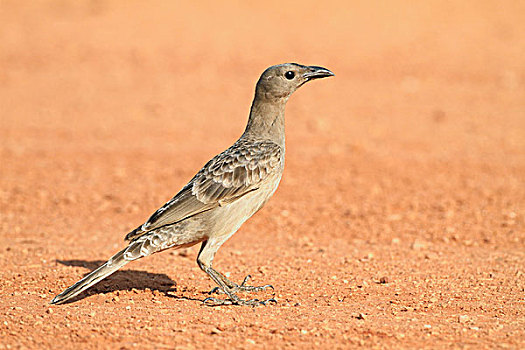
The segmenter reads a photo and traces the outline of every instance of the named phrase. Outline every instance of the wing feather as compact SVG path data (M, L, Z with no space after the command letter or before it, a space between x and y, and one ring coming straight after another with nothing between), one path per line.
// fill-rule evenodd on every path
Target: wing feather
M231 147L208 162L181 191L157 211L143 224L126 236L126 240L133 240L154 229L179 222L190 217L222 205L230 203L250 192L256 190L263 181L273 172L282 167L281 154L282 150L280 146L270 141L257 141L240 139Z

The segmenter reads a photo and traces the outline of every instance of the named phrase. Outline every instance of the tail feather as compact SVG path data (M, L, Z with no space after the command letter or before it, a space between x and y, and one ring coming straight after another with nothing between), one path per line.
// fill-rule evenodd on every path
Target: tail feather
M60 304L65 302L76 296L85 290L113 273L126 264L131 261L124 258L124 253L127 249L123 249L112 257L105 263L79 281L56 296L50 303L53 304Z

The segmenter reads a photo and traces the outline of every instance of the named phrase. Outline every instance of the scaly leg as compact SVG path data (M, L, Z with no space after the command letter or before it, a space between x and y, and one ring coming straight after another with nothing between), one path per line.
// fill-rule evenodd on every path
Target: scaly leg
M276 301L273 297L267 300L252 299L246 300L239 298L236 294L237 290L235 289L238 287L231 288L222 280L220 276L224 277L226 279L223 275L211 267L208 267L203 270L220 286L218 288L227 295L229 299L219 299L211 297L205 299L203 302L210 306L229 305L233 304L236 305L241 305L254 306L265 305L268 303L272 302L276 303Z
M206 298L204 301L207 305L213 306L224 305L245 305L252 306L265 305L269 302L277 302L273 298L262 301L258 299L243 300L236 295L237 292L245 289L247 291L258 291L267 287L259 287L245 286L245 282L249 279L247 277L242 284L238 285L227 279L224 275L212 268L213 257L220 246L225 240L222 241L214 240L211 237L208 241L204 241L201 247L197 261L200 268L209 275L212 280L218 284L218 288L227 295L229 299Z
M257 292L262 291L270 287L273 291L274 290L273 286L269 284L262 286L252 286L246 285L246 283L251 277L251 275L247 275L244 279L242 283L240 285L230 281L224 276L218 272L217 273L222 276L224 282L231 288L233 292ZM221 291L222 290L218 287L214 287L209 293L211 294L216 293L220 293Z

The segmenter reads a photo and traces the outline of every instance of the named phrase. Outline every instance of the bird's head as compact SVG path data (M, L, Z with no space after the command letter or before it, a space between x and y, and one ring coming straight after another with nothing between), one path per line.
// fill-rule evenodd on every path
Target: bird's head
M256 95L261 98L270 99L287 99L294 91L307 82L311 80L333 76L335 75L329 70L325 68L317 66L306 66L295 63L286 63L283 64L272 66L265 70L262 74L256 86Z

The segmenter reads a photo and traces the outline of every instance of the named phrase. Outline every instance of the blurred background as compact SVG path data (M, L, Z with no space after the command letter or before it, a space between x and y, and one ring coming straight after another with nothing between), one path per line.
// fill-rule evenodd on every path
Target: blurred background
M408 196L395 191L402 183L406 191L455 191L470 186L474 192L487 184L513 187L508 191L522 193L525 141L525 48L524 3L520 1L394 2L355 1L297 2L246 2L238 1L189 3L161 1L0 1L0 145L4 199L12 198L12 189L20 187L20 202L31 207L46 206L45 197L61 203L62 197L90 209L89 200L104 201L96 196L120 197L115 202L132 203L138 221L166 200L212 156L230 145L244 130L256 80L266 67L288 61L324 66L334 71L337 77L310 84L293 96L287 109L287 173L283 181L283 194L290 197L290 209L307 212L307 201L316 201L328 186L334 193L335 202L318 204L328 210L361 212L356 203L369 202L371 192L395 202ZM312 175L310 188L301 187L306 174ZM343 226L339 235L354 235ZM376 213L380 216L395 209L385 208ZM126 223L120 229L127 230L136 224ZM294 209L295 202L306 204Z
M80 148L121 147L137 151L149 147L158 147L158 152L168 152L172 146L196 148L180 136L195 136L208 127L212 141L221 140L220 149L240 134L248 112L256 79L267 66L287 62L322 65L334 70L338 77L295 95L289 107L290 148L306 132L327 140L347 136L331 146L335 148L362 147L375 153L417 156L423 151L439 157L468 157L469 151L482 149L486 156L500 158L509 151L523 150L524 145L523 128L525 27L522 23L525 4L520 1L427 1L423 2L397 1L256 2L250 1L200 2L194 4L172 1L38 1L24 2L3 0L0 4L0 103L2 110L2 148L14 151L38 146L43 153L63 144L60 140L77 140ZM5 133L27 130L17 138ZM202 147L214 147L214 142L206 142ZM438 127L444 123L452 127Z
M326 66L337 76L307 85L291 97L287 111L287 168L277 200L260 222L275 219L276 225L325 238L363 238L390 243L392 235L443 241L524 243L523 233L496 230L500 221L523 211L525 152L525 49L524 2L517 1L403 2L338 1L314 2L206 2L192 3L157 1L0 1L0 144L4 235L33 234L35 224L52 236L67 231L63 239L106 247L109 231L120 245L120 235L140 224L148 214L171 197L210 157L228 147L243 131L259 74L270 65L288 62ZM79 234L90 227L102 227L97 234ZM329 217L329 229L321 225Z

